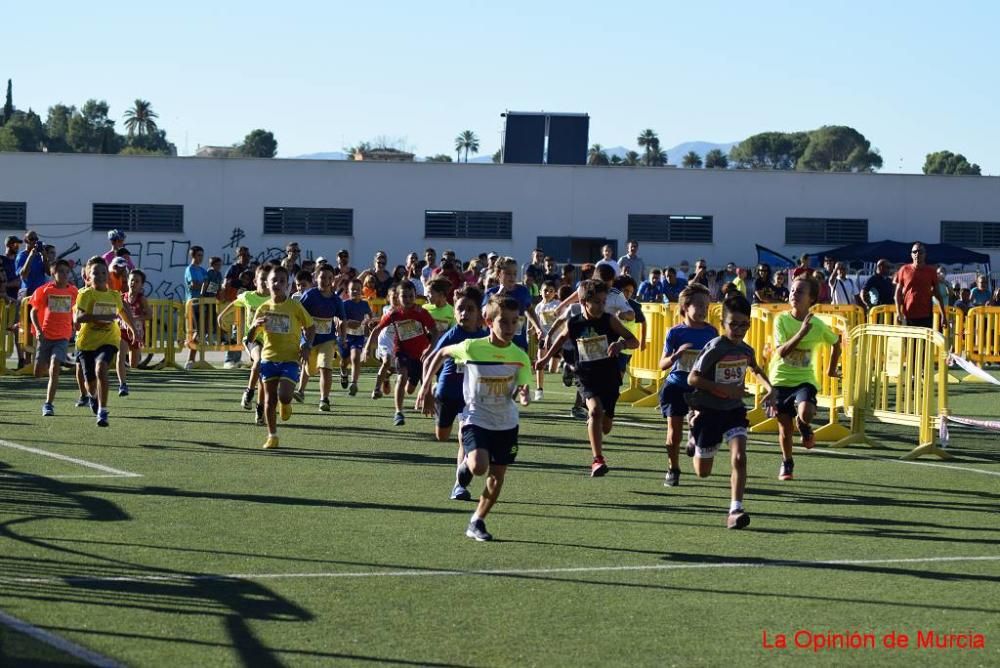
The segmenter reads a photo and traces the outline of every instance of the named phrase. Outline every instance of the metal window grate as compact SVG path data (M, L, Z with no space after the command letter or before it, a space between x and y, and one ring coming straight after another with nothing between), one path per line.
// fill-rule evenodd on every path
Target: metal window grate
M183 205L93 203L92 208L92 230L97 231L119 229L127 232L168 233L183 232Z
M666 243L713 243L713 216L689 215L628 214L628 238L641 242Z
M941 221L940 232L940 239L942 243L978 248L1000 248L1000 222L960 221Z
M5 230L26 230L26 202L0 202L0 229Z
M286 235L353 236L353 209L339 208L274 207L273 207L265 207L263 213L263 228L264 234Z
M430 238L508 239L512 239L512 212L506 212L436 210L426 210L425 215L425 237Z
M868 242L868 219L842 219L787 217L785 221L785 243L789 245L828 245Z

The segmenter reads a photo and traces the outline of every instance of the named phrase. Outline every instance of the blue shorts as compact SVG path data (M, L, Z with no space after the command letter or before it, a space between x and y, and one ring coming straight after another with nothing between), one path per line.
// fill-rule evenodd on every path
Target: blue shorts
M484 449L489 452L491 464L505 465L514 464L518 450L517 440L518 436L518 427L508 430L490 430L476 425L466 424L461 428L461 437L463 449L467 455L477 449Z
M443 398L439 397L435 399L436 411L435 423L437 427L442 428L452 427L456 418L465 408L465 399Z
M354 349L363 350L365 346L366 341L364 336L347 335L344 340L338 340L338 348L342 359L350 359L350 351Z
M272 381L283 380L287 380L293 383L298 383L300 376L300 365L296 362L284 362L264 361L262 360L260 366L260 377L262 382L266 383Z
M683 417L687 415L689 410L686 400L686 396L690 393L690 389L678 384L670 383L665 382L660 390L659 397L661 413L665 418L674 417Z
M423 374L423 366L421 361L408 356L400 351L397 355L397 366L401 374L403 370L406 370L408 376L407 383L409 385L414 386L421 381Z
M784 386L776 386L777 396L776 402L777 414L795 417L798 413L797 408L798 404L803 402L810 403L815 407L817 403L817 388L809 383L805 383L792 387Z

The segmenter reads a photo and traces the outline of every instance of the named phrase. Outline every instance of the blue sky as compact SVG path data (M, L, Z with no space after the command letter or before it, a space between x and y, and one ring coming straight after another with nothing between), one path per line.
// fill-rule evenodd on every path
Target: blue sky
M1000 174L1000 136L995 127L1000 98L995 65L1000 62L999 4L983 2L620 2L607 3L553 2L215 2L178 0L168 3L15 3L6 7L0 78L14 78L15 105L42 113L55 102L81 105L89 96L107 100L117 120L137 96L151 101L170 137L184 154L203 144L231 144L259 126L275 132L281 157L335 149L378 136L400 138L419 155L453 152L455 134L468 128L480 135L482 155L499 146L500 113L506 109L585 112L591 115L591 143L633 146L641 128L655 128L665 147L692 140L735 141L765 130L805 130L832 123L855 126L882 152L886 172L919 172L927 152L944 149L963 153L990 174Z

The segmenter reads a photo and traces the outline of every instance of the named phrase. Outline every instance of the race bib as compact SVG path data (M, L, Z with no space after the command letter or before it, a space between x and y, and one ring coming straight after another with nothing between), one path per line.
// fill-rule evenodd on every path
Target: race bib
M50 295L48 299L48 310L53 313L69 313L71 310L71 306L72 298L69 296L64 296Z
M675 371L690 372L701 351L688 349L682 352L676 363Z
M265 331L270 334L288 334L291 330L291 317L287 314L270 312L266 314Z
M403 320L396 323L397 332L400 341L408 341L424 334L423 326L418 321L412 320Z
M743 383L747 368L747 363L744 359L735 361L721 361L716 364L715 382L721 384L736 384Z
M483 405L504 405L511 400L512 384L514 380L514 375L508 376L480 377L478 385L477 402Z
M554 310L546 310L541 312L540 319L543 325L550 327L557 321L558 317L558 312Z
M332 333L332 328L333 320L331 319L314 318L315 326L315 333L326 335Z
M95 302L92 311L92 315L113 315L117 314L117 305L113 303L103 302Z
M607 350L609 345L605 335L595 336L577 339L577 346L578 354L580 362L593 362L608 358Z
M208 294L216 294L219 289L219 284L213 282L206 285L205 292Z
M365 331L363 326L360 325L356 327L347 327L345 330L346 335L351 336L365 336Z
M811 351L807 350L794 350L783 359L790 366L798 368L806 368L811 367Z

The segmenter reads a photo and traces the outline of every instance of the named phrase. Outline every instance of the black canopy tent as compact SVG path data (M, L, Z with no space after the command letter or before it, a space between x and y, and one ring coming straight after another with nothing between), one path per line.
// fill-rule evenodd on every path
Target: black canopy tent
M831 257L838 261L853 262L861 262L866 265L873 265L880 259L886 259L895 264L910 263L912 242L907 243L888 240L883 241L852 244L814 254L818 257ZM941 243L939 244L924 244L927 250L926 263L931 264L981 264L985 273L989 274L991 258L989 254L980 253L950 244Z

